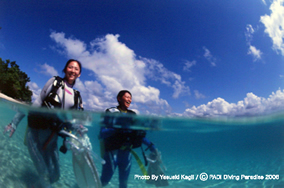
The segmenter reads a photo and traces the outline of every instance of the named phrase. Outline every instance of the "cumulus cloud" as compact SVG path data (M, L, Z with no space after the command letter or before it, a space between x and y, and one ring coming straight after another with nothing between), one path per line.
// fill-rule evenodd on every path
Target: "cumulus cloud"
M39 86L34 82L28 82L27 85L29 88L33 93L32 97L32 101L33 101L37 98L39 97L41 91L41 87L40 89Z
M60 32L52 32L50 36L57 44L55 48L58 52L67 55L67 57L77 59L81 61L84 68L90 70L94 73L96 80L75 83L80 87L80 90L86 91L86 105L92 109L105 108L111 105L116 105L116 100L114 97L120 89L127 89L131 91L133 95L133 101L149 106L153 110L160 111L158 110L169 111L170 107L166 100L160 98L160 90L146 83L147 79L151 79L159 82L173 89L173 97L176 98L183 94L189 94L189 89L179 75L166 69L161 63L155 60L139 57L137 57L135 53L123 43L118 40L119 35L108 34L104 37L95 39L88 45L81 41L72 37L66 38L64 33Z
M40 70L38 71L42 74L49 76L55 76L59 75L56 69L53 67L45 63L46 64L40 65L39 64Z
M211 101L206 104L201 105L197 107L196 106L186 109L183 115L189 117L207 117L226 116L230 116L234 117L239 116L248 116L259 115L272 112L279 110L284 110L284 90L279 89L274 94L274 92L267 98L259 97L252 93L248 93L245 99L236 103L229 103L222 98L218 98Z
M184 80L183 82L181 76L165 68L160 62L156 61L157 60L143 58L142 60L146 63L145 76L146 74L147 78L150 78L154 80L161 81L159 82L173 88L174 92L172 96L173 98L177 98L181 95L183 94L188 95L190 94L190 90L188 86L186 86Z
M57 41L58 46L60 46L60 48L56 48L56 50L60 53L66 54L68 56L72 55L74 57L79 57L83 54L81 53L87 53L85 49L86 49L86 45L82 42L81 41L76 39L70 38L69 39L65 38L65 33L61 32L52 32L50 36L56 43Z
M283 3L284 5L284 0L274 0L271 5L270 7L271 13L270 15L265 15L260 17L260 22L262 22L264 24L265 28L265 33L267 33L272 40L273 44L273 49L278 52L280 52L284 57L284 45L283 41L284 35L284 8Z
M211 53L206 47L203 47L204 51L205 51L204 56L207 60L209 63L210 61L211 66L216 66L216 60Z

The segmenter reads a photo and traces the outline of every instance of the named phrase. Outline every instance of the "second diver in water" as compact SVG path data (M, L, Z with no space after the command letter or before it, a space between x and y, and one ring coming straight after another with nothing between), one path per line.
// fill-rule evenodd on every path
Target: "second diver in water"
M110 108L106 110L106 114L103 120L103 127L101 128L99 137L101 141L101 154L103 158L107 163L102 166L101 182L103 186L107 185L111 179L117 166L118 167L119 173L119 188L126 188L128 179L130 172L132 155L135 154L132 149L136 148L141 147L142 143L145 144L152 153L152 155L157 156L160 154L152 142L149 141L146 137L146 131L142 130L137 130L129 129L134 123L134 119L133 117L136 113L133 111L128 109L132 101L132 94L126 90L121 90L117 96L118 106Z

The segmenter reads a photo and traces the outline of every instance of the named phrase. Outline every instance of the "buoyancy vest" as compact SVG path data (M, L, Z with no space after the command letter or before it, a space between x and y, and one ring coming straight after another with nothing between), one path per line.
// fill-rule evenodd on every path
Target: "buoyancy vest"
M57 76L55 76L55 79L53 83L52 88L49 94L47 95L42 103L42 107L53 108L61 108L63 104L64 106L64 100L63 103L57 94L58 89L61 87L64 89L64 81L61 77ZM79 91L73 89L74 91L74 106L69 109L83 110L82 101L82 99Z
M29 112L28 119L28 123L29 127L37 129L52 129L54 130L59 128L58 126L62 123L61 121L56 114L46 112L46 113L31 111L33 112ZM50 109L55 108L61 108L63 104L64 106L64 100L62 104L62 102L58 95L57 96L57 92L60 87L64 87L64 81L61 77L57 76L55 76L55 80L54 81L50 92L45 98L42 103L41 107L46 107ZM82 99L80 95L80 92L74 89L74 105L69 109L83 110L82 101Z
M117 128L111 126L113 125L119 125L124 126L123 123L125 123L127 127L128 126L134 125L135 121L134 123L133 117L130 116L137 114L129 109L125 117L122 114L118 116L113 114L113 116L112 117L112 113L121 113L121 111L116 107L112 108L106 110L106 115L104 119L104 123L106 127L102 127L105 128L110 128L115 130L114 134L104 139L104 143L105 151L109 151L119 149L126 148L124 149L131 148L137 148L141 146L143 138L146 136L146 131L142 130L135 130L127 128ZM127 115L127 114L131 114L132 115Z

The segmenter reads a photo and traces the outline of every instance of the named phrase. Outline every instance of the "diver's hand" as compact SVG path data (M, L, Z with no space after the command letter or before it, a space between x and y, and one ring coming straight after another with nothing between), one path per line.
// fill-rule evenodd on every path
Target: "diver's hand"
M155 151L152 152L152 155L155 156L156 160L161 160L161 153L156 147Z
M163 164L161 152L157 149L154 150L156 151L153 151L148 155L147 160L148 161L151 163L155 163L158 167L164 171L167 171L167 169L165 165Z
M9 138L10 137L14 134L15 130L15 129L12 124L13 123L11 123L7 125L4 130L3 134L7 133L5 132L10 132Z
M147 158L149 162L154 163L158 162L159 164L162 163L162 158L161 153L156 147L155 150L151 152L148 156L148 158Z
M76 130L77 132L78 133L82 136L88 132L88 128L84 127L83 125L79 125Z

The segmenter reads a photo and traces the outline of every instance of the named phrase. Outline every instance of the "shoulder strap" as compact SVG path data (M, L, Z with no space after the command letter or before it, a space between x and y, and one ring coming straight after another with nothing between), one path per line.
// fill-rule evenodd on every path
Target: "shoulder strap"
M82 99L79 91L74 89L74 107L78 110L84 110L83 105Z
M79 91L74 89L73 88L74 92L74 107L72 107L78 110L84 110L83 105L82 99ZM57 76L55 76L55 80L53 85L52 92L57 92L57 91L63 84L63 79L61 77Z
M62 78L58 76L54 76L55 78L55 80L54 80L52 88L50 93L56 93L58 89L62 86L63 86L63 79Z
M55 81L54 79L51 90L45 98L42 104L42 106L45 106L50 108L51 107L49 103L50 103L50 99L54 99L57 93L57 90L61 87L62 87L64 83L62 78L58 76L53 76L55 77Z

